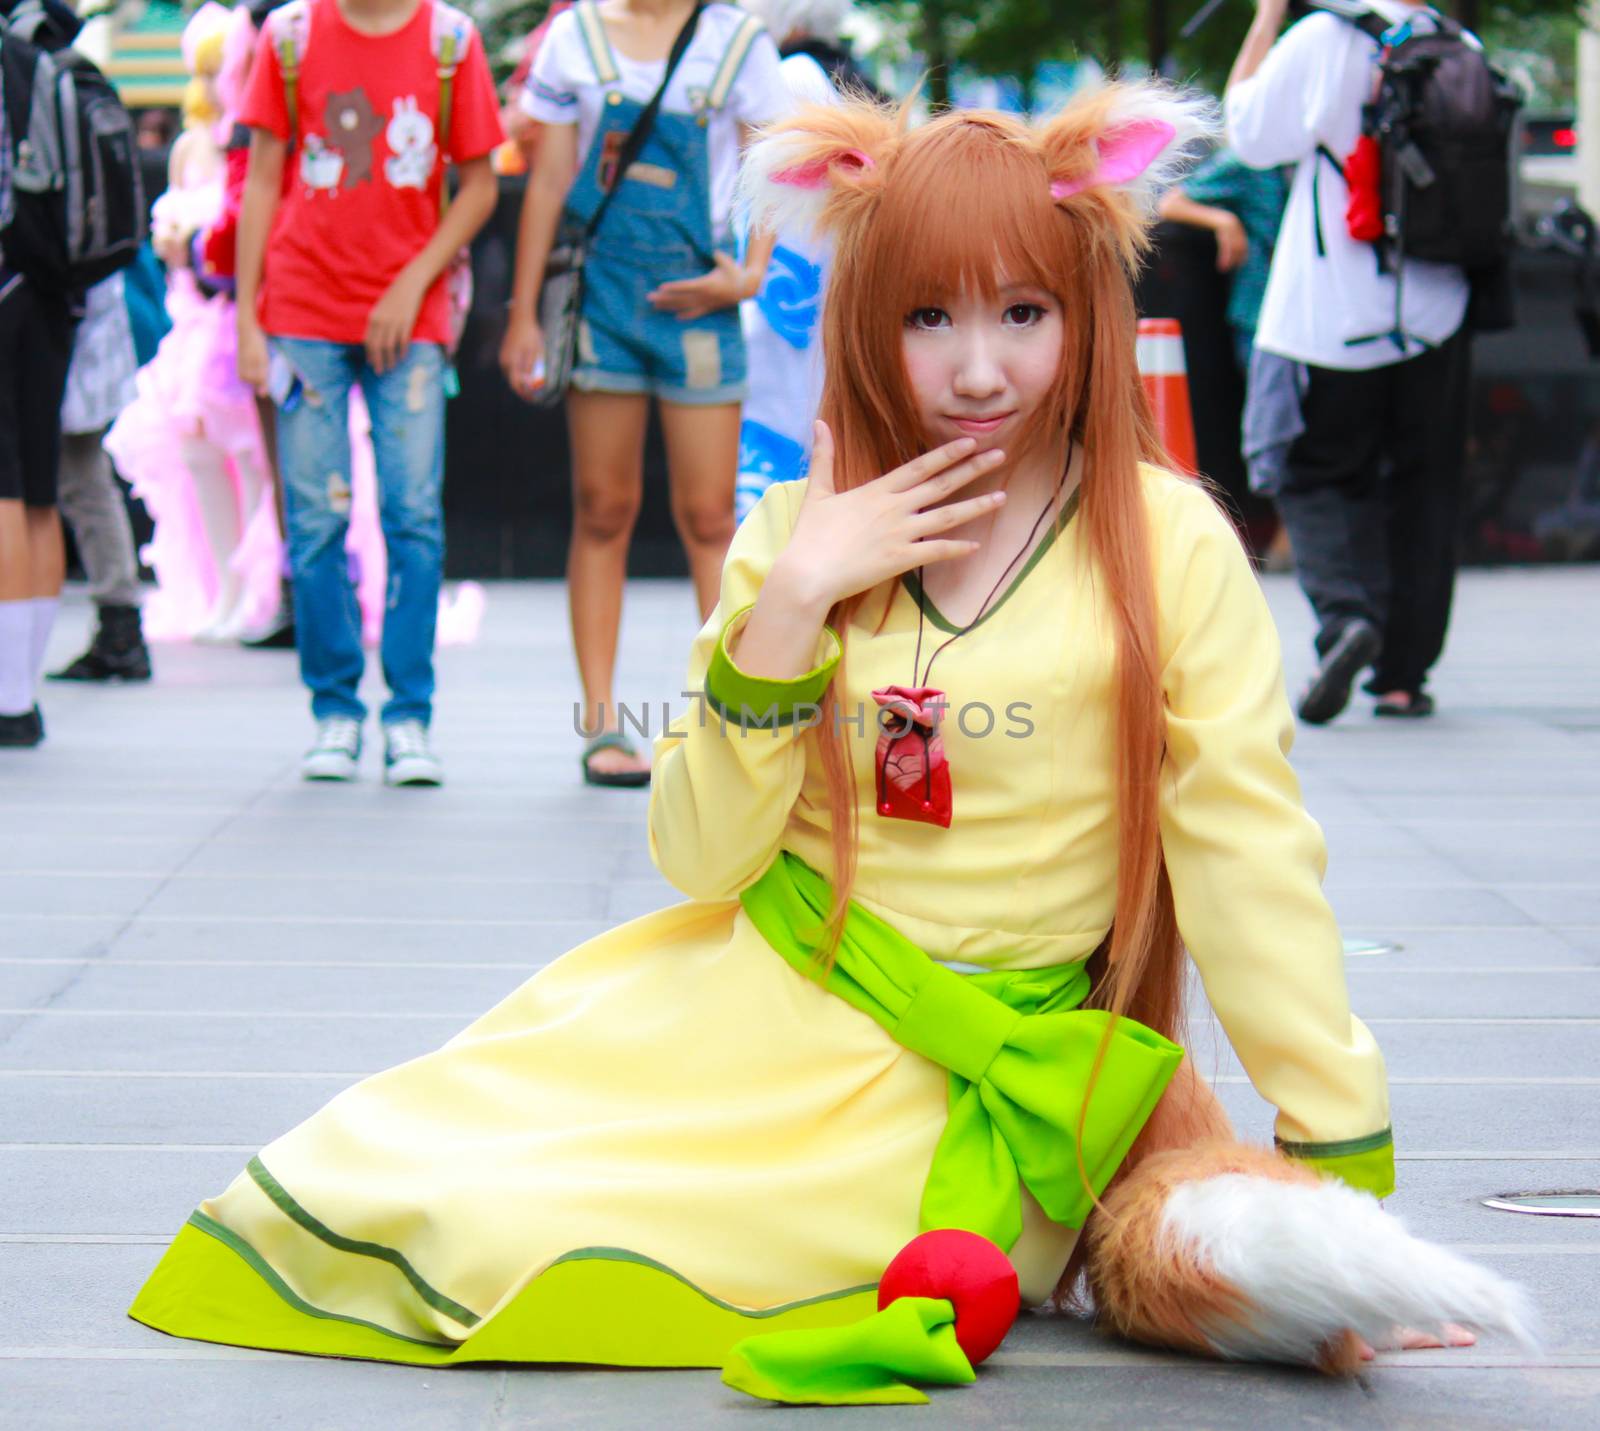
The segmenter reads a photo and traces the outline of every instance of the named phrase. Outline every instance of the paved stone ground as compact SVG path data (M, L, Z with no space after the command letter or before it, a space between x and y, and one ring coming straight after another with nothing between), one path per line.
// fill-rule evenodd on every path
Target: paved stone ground
M125 1319L122 1309L196 1200L228 1182L249 1153L357 1077L430 1048L572 943L672 898L645 856L641 796L579 786L561 590L529 584L492 589L483 641L443 655L438 733L451 781L441 792L302 786L294 770L308 727L290 656L164 647L149 689L49 689L49 744L0 762L0 1363L0 1425L31 1428L476 1427L722 1425L760 1413L704 1373L433 1372L261 1354L170 1340ZM1473 574L1464 581L1450 653L1435 682L1443 713L1430 725L1373 722L1362 710L1301 738L1296 758L1331 845L1330 891L1350 936L1398 942L1397 952L1351 959L1353 997L1388 1051L1403 1163L1394 1207L1416 1228L1528 1283L1548 1319L1548 1358L1535 1362L1507 1345L1389 1357L1354 1384L1140 1353L1066 1320L1025 1320L974 1391L940 1395L926 1425L1594 1427L1600 1398L1600 1222L1516 1217L1482 1209L1484 1194L1600 1182L1600 570ZM631 594L625 642L626 699L674 697L692 624L686 586L641 582ZM1265 1135L1267 1110L1205 1035L1196 1044L1246 1128ZM1306 617L1292 585L1275 577L1269 586L1296 680L1305 668ZM88 618L76 599L57 629L52 658L75 653ZM773 1413L814 1425L881 1424L885 1412Z

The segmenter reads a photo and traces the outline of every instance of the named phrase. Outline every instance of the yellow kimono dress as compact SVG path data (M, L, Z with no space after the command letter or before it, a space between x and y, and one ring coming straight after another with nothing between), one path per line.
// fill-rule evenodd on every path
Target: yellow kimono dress
M879 818L874 807L875 687L909 685L921 605L924 655L954 629L912 583L867 604L840 668L836 637L823 635L816 670L793 682L758 681L739 671L727 648L794 524L804 487L775 485L739 530L725 566L720 605L693 645L686 703L658 745L648 833L656 865L690 900L614 929L559 958L438 1051L362 1081L264 1149L226 1190L200 1205L132 1305L132 1316L176 1335L262 1347L426 1363L496 1360L711 1366L750 1332L851 1322L871 1309L876 1278L918 1228L918 1203L948 1111L947 1073L775 955L737 899L785 850L823 873L832 868L825 786L815 742L792 723L743 730L718 712L816 701L835 677L862 810L855 902L958 971L1040 968L1084 960L1104 938L1113 915L1116 848L1112 724L1113 633L1074 519L1049 534L999 604L937 660L954 797L951 828ZM1181 928L1214 1008L1258 1091L1279 1109L1277 1133L1288 1151L1382 1194L1393 1179L1385 1075L1378 1047L1349 1009L1338 929L1320 889L1325 850L1286 758L1292 732L1273 623L1233 530L1200 488L1150 468L1143 473L1156 538L1161 658L1169 717L1162 834ZM1050 1221L1024 1189L1022 1235L1011 1251L1025 1299L1043 1301L1061 1274L1076 1233Z

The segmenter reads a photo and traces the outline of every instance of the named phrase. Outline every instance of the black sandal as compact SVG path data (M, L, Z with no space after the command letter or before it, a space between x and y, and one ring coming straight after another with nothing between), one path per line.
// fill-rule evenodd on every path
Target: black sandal
M1436 705L1430 694L1420 691L1401 693L1392 692L1375 702L1374 715L1380 717L1403 719L1414 719L1430 717L1435 713ZM1403 704L1391 698L1396 694L1404 694L1409 697Z
M615 788L639 788L650 784L652 774L648 769L636 771L595 771L590 764L591 757L602 750L615 749L631 757L637 757L639 752L619 731L601 733L587 743L580 759L585 783L596 786Z

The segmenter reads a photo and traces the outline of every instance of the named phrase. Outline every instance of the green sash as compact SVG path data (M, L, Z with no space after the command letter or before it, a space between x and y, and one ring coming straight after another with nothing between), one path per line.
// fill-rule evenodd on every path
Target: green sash
M960 1228L976 1232L1009 1252L1022 1232L1020 1185L1026 1185L1050 1219L1066 1227L1080 1227L1147 1120L1184 1055L1177 1045L1129 1018L1116 1019L1082 1125L1082 1162L1091 1187L1084 1186L1077 1155L1080 1115L1111 1014L1079 1007L1090 991L1083 964L963 976L941 965L884 921L851 903L834 965L824 978L813 951L833 898L828 881L787 851L740 898L750 918L771 947L797 970L878 1022L897 1043L949 1069L949 1118L932 1160L920 1211L921 1229Z
M1177 1045L1130 1019L1118 1019L1105 1039L1110 1014L1079 1008L1091 989L1083 964L961 975L940 964L882 920L853 903L848 908L835 963L825 975L812 952L832 904L827 880L786 851L741 898L750 919L772 948L796 969L877 1022L896 1042L949 1070L949 1117L933 1156L920 1210L920 1229L961 1228L980 1234L1009 1253L1022 1232L1021 1186L1026 1185L1048 1216L1063 1226L1079 1227L1142 1129L1184 1055ZM954 1306L945 1299L907 1297L853 1325L821 1331L786 1331L746 1338L729 1351L723 1382L758 1398L794 1404L915 1404L928 1399L913 1383L968 1384L976 1377L954 1336ZM1104 1041L1106 1047L1092 1094L1089 1085ZM1083 1172L1077 1156L1080 1118Z

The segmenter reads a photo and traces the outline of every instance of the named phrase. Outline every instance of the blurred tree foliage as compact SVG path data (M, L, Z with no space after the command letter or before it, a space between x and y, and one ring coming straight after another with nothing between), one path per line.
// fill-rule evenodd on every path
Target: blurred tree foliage
M1219 91L1254 12L1253 0L1225 0L1191 38L1179 33L1204 0L996 0L858 0L858 4L890 22L928 61L928 97L937 104L948 97L948 65L955 63L989 75L1017 77L1026 97L1039 63L1090 57L1106 68L1154 69ZM1445 0L1444 9L1481 34L1497 58L1511 65L1533 87L1535 102L1560 103L1570 100L1579 19L1576 0Z
M484 39L486 52L497 81L503 81L515 67L521 56L523 44L527 36L542 20L550 7L551 0L454 0L474 18Z
M1154 69L1219 91L1254 11L1253 0L1225 0L1192 38L1179 33L1204 0L1006 0L857 0L859 7L886 22L896 36L925 59L928 97L936 104L948 102L950 69L955 64L987 75L1016 77L1026 102L1041 62L1090 58L1107 68ZM1576 0L1445 0L1448 11L1481 34L1498 60L1512 68L1530 89L1536 104L1560 106L1571 102L1578 16ZM545 15L551 0L462 0L480 26L496 76L503 80L519 59L523 40Z

